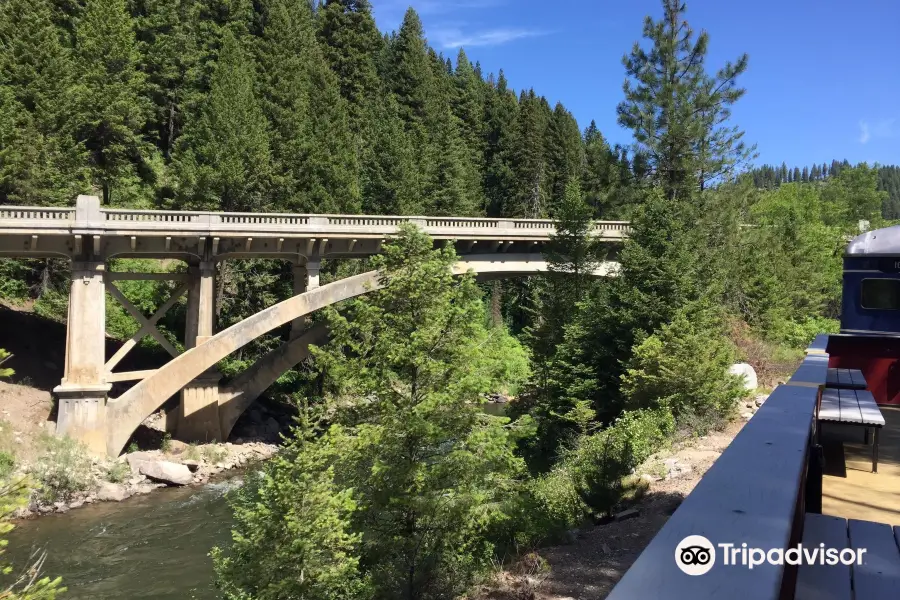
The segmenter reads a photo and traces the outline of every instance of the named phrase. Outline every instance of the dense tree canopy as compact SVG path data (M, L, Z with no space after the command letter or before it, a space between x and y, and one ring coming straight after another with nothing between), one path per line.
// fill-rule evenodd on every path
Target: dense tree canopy
M368 0L0 0L0 204L67 205L80 193L98 194L107 205L181 209L453 215L555 219L556 232L544 247L549 272L533 279L478 284L471 275L453 276L454 244L437 244L412 226L367 261L324 261L322 282L377 268L381 289L325 312L332 340L283 381L270 393L297 405L300 417L285 450L234 496L233 543L213 553L219 587L229 599L433 600L458 597L512 552L547 541L621 505L629 474L674 434L702 434L727 422L745 391L726 369L735 359L769 364L775 354L792 356L818 332L835 328L840 302L841 246L860 226L900 218L900 168L830 163L764 165L742 174L755 151L731 116L749 60L745 54L711 72L706 65L710 34L694 35L681 0L662 0L661 18L646 17L643 37L624 58L626 81L617 120L633 134L633 145L612 145L593 121L583 129L563 104L552 105L532 87L513 91L503 72L488 74L461 49L452 60L429 45L419 15L410 7L396 33L380 34ZM290 264L273 260L226 260L217 264L217 328L228 327L293 293ZM0 298L19 300L31 295L40 314L65 319L68 279L62 260L0 260ZM218 366L230 375L286 340L286 330L255 341ZM130 281L122 292L150 314L172 290L151 281ZM598 218L630 220L626 242L598 241L592 220ZM139 329L121 310L110 306L106 330L126 340ZM175 344L183 342L184 308L179 306L160 325ZM485 414L484 400L508 396L504 418ZM605 259L616 260L615 277L594 277Z

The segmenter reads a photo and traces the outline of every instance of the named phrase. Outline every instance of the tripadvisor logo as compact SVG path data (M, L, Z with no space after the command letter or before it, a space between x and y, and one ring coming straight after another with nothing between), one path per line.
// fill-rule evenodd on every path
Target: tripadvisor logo
M696 576L705 574L714 566L716 556L715 547L707 538L697 535L692 535L683 539L677 546L675 550L675 558L677 566L686 574Z
M709 539L699 535L690 535L682 540L675 548L675 561L680 570L688 575L697 576L707 574L715 565L717 556L716 547L720 550L721 565L726 566L741 566L751 570L764 564L775 565L822 565L826 566L864 564L865 548L827 548L821 543L817 546L805 546L801 544L787 549L777 548L766 550L759 548L748 547L748 544L720 543L714 545Z

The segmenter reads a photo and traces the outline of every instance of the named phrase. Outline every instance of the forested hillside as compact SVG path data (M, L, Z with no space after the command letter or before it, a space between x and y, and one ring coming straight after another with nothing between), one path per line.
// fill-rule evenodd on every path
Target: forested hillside
M597 44L597 52L621 53L625 82L615 114L634 141L627 148L611 147L593 123L583 131L563 105L552 106L535 90L513 92L502 74L486 74L462 52L452 60L429 48L418 15L409 9L398 32L381 35L366 0L327 0L313 8L303 0L0 0L0 203L70 204L77 193L97 193L106 205L219 210L454 214L554 218L558 230L544 250L549 272L539 277L478 285L471 276L450 277L454 246L439 247L411 226L368 262L329 261L321 283L363 270L378 269L381 289L323 312L333 337L269 391L298 407L297 427L283 452L234 496L234 543L213 552L218 586L228 599L426 600L463 597L500 563L616 510L647 486L632 475L645 459L670 442L724 428L747 392L727 368L738 360L752 363L765 384L775 384L816 333L835 330L840 306L842 249L864 219L876 227L895 214L898 168L842 164L749 169L757 149L732 117L750 57L708 66L709 33L691 29L682 0L662 0L661 14L646 17L641 38L630 50ZM217 263L217 331L291 295L291 265L267 260L228 260ZM32 299L39 314L65 319L69 265L43 260L0 260L0 299ZM629 218L633 229L615 257L620 266L614 278L592 277L609 248L591 234L593 218ZM123 282L122 293L149 315L168 298L167 282ZM288 338L286 329L252 342L220 367L227 377ZM140 328L116 303L108 301L107 332L126 340ZM159 326L174 345L183 348L184 304L167 314ZM501 392L513 397L503 418L483 413L484 398ZM119 268L184 269L184 265L130 261Z
M763 165L750 171L754 185L760 188L772 189L784 183L810 183L821 182L838 175L842 170L851 167L850 163L846 159L842 161L833 160L830 165L826 163L809 166L789 168L785 162L779 167L771 165ZM888 166L871 165L877 173L877 190L887 192L887 196L884 200L881 210L882 217L889 220L900 219L900 167L894 165Z
M384 36L377 29L368 0L330 0L315 9L298 0L81 0L4 0L0 5L0 79L4 84L0 97L0 202L32 205L69 204L78 193L97 193L107 205L244 211L361 212L384 214L439 214L537 217L551 215L567 180L579 176L597 215L619 216L621 199L609 188L628 171L620 149L610 148L593 124L583 133L564 105L552 106L534 90L511 90L502 72L487 74L462 51L451 59L428 46L418 15L410 8L398 32Z

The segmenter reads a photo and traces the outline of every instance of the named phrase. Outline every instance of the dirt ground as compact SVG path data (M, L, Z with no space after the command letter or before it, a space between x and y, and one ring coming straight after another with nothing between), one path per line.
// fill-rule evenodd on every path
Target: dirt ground
M549 573L538 575L535 568L517 566L516 572L500 574L496 584L481 598L489 600L600 600L606 596L701 478L741 429L746 421L741 418L728 426L725 431L677 444L668 451L653 456L636 472L657 477L667 472L669 476L653 481L647 494L634 506L639 512L638 517L575 531L570 543L541 549L537 552L549 566Z
M38 453L39 441L42 434L55 432L56 423L50 420L52 407L51 394L47 391L27 386L0 382L0 450L11 452L20 460L30 462Z

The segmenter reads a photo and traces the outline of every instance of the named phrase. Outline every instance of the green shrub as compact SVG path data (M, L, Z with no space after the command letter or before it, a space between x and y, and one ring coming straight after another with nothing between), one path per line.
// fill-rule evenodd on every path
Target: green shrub
M139 448L136 442L131 442L127 447L126 449L126 453L131 453L138 452Z
M184 454L184 458L191 460L201 460L201 453L196 443L190 443L187 449Z
M770 337L793 348L806 348L813 340L818 333L838 333L840 329L840 321L833 319L814 316L805 318L802 322L790 321L781 321L774 325L770 333Z
M131 469L128 463L123 461L124 462L116 462L108 468L106 476L107 480L113 483L120 483L125 481L131 474Z
M172 447L171 438L171 433L165 433L160 443L160 448L161 452L166 453L170 451Z
M10 452L0 451L0 479L7 479L15 467L15 457Z
M679 423L685 415L703 416L712 415L714 419L731 413L736 402L746 394L741 379L728 373L728 369L735 359L735 348L724 335L718 320L707 311L679 311L671 322L636 346L622 378L622 390L632 409L668 406Z
M36 314L45 318L57 321L63 321L67 318L68 306L68 294L51 288L46 291L33 305L33 309Z
M215 444L211 444L203 447L201 451L203 458L208 462L214 464L220 462L228 455L228 451L224 448Z
M528 487L529 496L528 501L529 525L521 527L522 543L527 546L558 538L563 533L581 524L590 511L579 494L570 469L561 466L530 481Z
M14 369L4 368L3 369L2 365L7 359L11 357L11 354L4 349L0 348L0 377L9 377L14 375Z
M597 433L581 436L573 447L553 470L530 481L522 498L519 518L515 524L517 545L527 547L558 538L567 531L578 526L593 513L610 513L622 500L637 499L647 488L630 475L635 468L663 446L675 427L674 419L668 410L662 409L627 412L611 426Z
M15 301L20 301L25 300L28 296L28 287L25 281L27 270L20 260L8 259L0 259L0 299Z
M482 364L486 371L494 391L503 392L513 396L517 395L520 389L527 381L531 374L529 351L503 326L484 328L485 340L478 345L484 350L484 359Z
M92 461L82 444L67 437L58 438L45 433L40 440L44 450L34 466L33 473L40 486L38 493L41 499L48 502L67 501L76 493L90 489L94 483L91 467Z
M580 437L576 446L564 459L564 468L570 472L574 486L584 503L594 511L605 514L611 512L620 501L623 493L623 479L660 447L674 430L674 418L666 407L657 409L626 412L611 426L597 433Z

